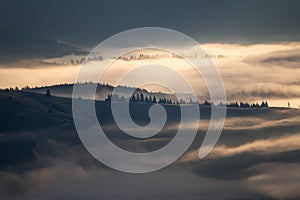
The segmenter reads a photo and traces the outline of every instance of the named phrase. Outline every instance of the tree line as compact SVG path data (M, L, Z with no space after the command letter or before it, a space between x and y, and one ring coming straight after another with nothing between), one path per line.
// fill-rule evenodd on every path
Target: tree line
M214 106L215 104L206 100L202 103L197 102L199 101L193 101L191 98L188 102L182 99L174 101L174 100L163 97L164 98L157 98L154 96L150 96L145 95L142 93L138 94L134 94L130 97L129 102L133 102L159 104L197 104L205 106ZM216 105L222 107L237 108L265 108L269 107L268 102L266 101L262 101L261 104L257 103L250 104L246 102L225 103L220 102L220 103ZM110 102L113 98L116 101L125 102L125 98L116 94L112 95L113 94L109 94L105 100L106 102Z
M157 104L155 103L162 104L179 104L179 102L171 101L173 100L163 97L165 98L157 98L154 96L147 96L142 93L140 94L135 94L130 97L129 102L135 102L146 103L150 103ZM112 98L113 99L116 101L121 101L121 102L125 101L125 98L122 96L109 94L105 100L106 101L110 102Z

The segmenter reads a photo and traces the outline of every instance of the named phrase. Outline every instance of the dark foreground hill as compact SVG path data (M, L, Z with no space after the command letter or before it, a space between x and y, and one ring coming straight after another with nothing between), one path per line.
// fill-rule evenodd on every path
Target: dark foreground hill
M0 108L1 112L0 131L3 132L26 130L30 131L54 128L63 128L61 127L73 128L72 107L72 100L73 99L55 96L48 96L44 94L44 88L34 92L20 91L8 91L0 90ZM299 113L299 110L295 109L277 108L227 108L227 118L240 117L250 117L274 119L278 119L295 115ZM149 123L148 109L154 104L149 103L137 103L131 103L130 111L134 120L140 123ZM95 103L96 109L99 115L99 119L108 124L113 123L113 120L110 109L110 104L105 101L96 101ZM168 114L168 118L171 118L173 123L179 122L180 118L180 105L174 104L163 104ZM210 119L211 107L209 106L199 105L200 109L201 119ZM68 85L67 88L72 87Z
M200 106L201 113L200 128L195 141L183 157L170 167L162 171L160 175L151 174L137 177L128 175L128 178L143 183L147 182L152 188L160 181L165 181L167 185L174 183L173 177L177 177L181 180L186 180L177 176L181 175L190 178L185 181L185 187L176 190L188 196L192 194L202 195L203 191L198 187L207 187L207 183L218 186L215 190L222 193L223 189L235 191L240 187L240 193L224 193L227 199L232 196L245 197L252 199L274 198L274 192L266 190L262 191L258 188L267 187L275 184L283 187L280 182L276 182L285 172L289 178L284 180L284 184L297 189L297 177L285 171L293 170L296 174L300 161L300 133L300 110L294 109L272 108L228 108L224 129L217 145L207 158L200 160L195 156L205 134L210 117L210 106ZM71 192L77 184L82 185L86 181L93 185L90 181L97 185L113 184L112 177L122 182L112 172L97 161L87 152L76 133L73 121L71 99L30 92L18 91L0 91L0 184L5 186L16 187L23 191L13 195L0 188L0 197L10 199L37 199L36 195L48 194L48 189L44 190L40 188L51 186L53 195L59 198L76 199ZM179 105L164 105L167 111L168 117L167 123L161 132L156 136L150 139L136 139L124 134L115 124L111 114L109 103L104 101L97 101L95 104L99 121L109 138L117 145L125 149L136 152L144 152L153 151L165 145L175 136L180 117ZM137 124L144 125L149 122L148 110L151 104L139 103L132 103L131 108L132 117ZM111 195L115 194L100 188L92 191L84 189L82 194L88 191L93 193L95 198L104 197L107 192ZM131 194L140 193L135 186L127 183L128 189L123 193L137 199ZM279 197L297 197L297 190L293 190L294 193L281 193ZM25 180L30 184L37 185L38 189L31 194L28 190L28 186ZM63 184L64 191L60 193L58 188L49 183ZM65 180L60 179L61 173L67 176ZM151 182L150 180L153 175L157 181ZM102 174L96 181L92 177L97 177ZM262 174L268 174L257 179ZM110 176L104 176L107 172ZM80 180L75 178L81 176Z
M30 92L16 91L0 91L0 133L3 135L5 143L10 137L15 138L30 134L33 140L36 136L35 134L42 139L54 138L59 140L64 143L81 144L77 136L73 120L72 111L72 100L68 98L49 96L42 94ZM241 108L227 108L227 121L236 120L236 129L244 127L255 127L255 123L244 119L269 120L274 121L292 117L299 114L299 110L274 108L251 108L247 109ZM109 103L104 101L96 101L95 104L99 122L104 128L108 127L109 136L118 139L123 139L130 140L115 124L111 111ZM177 126L180 122L180 105L171 105L165 104L164 106L168 115L167 123L162 131L158 136L162 137L168 135L172 135L171 127ZM131 103L130 110L132 118L138 125L145 125L149 123L150 119L148 113L149 109L152 104L144 103ZM204 128L207 127L207 122L210 118L211 110L211 106L200 106L201 121L202 119ZM244 138L246 141L250 134L245 134ZM235 134L236 130L231 130L231 135ZM267 137L267 135L261 135L258 137ZM232 138L231 143L236 139ZM226 123L225 128L224 132L226 132ZM7 150L3 149L2 153ZM257 137L256 134L251 135ZM243 132L243 129L238 132ZM2 161L0 165L4 163Z

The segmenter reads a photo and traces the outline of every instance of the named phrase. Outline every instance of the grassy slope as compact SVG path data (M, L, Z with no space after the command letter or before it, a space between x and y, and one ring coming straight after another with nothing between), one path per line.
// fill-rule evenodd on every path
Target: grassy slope
M85 152L74 127L71 108L72 104L71 99L59 97L49 97L42 94L19 91L9 91L11 92L0 91L0 168L24 168L24 165L31 165L36 161L37 157L50 156L54 157L59 156L71 150L76 151ZM300 110L294 109L275 108L261 109L241 109L229 108L227 112L225 127L218 143L230 146L234 146L244 144L259 139L268 138L297 133L300 127L297 122ZM167 143L162 139L169 139L174 136L175 129L171 129L172 125L177 123L180 116L179 107L175 105L166 106L170 119L162 133L163 135L159 135L161 140L151 140L135 141L131 138L125 135L115 126L107 103L100 101L96 101L96 107L99 115L100 123L105 124L104 129L115 135L111 138L119 145L134 151L144 145L146 150L153 150ZM146 124L149 120L147 111L150 105L139 103L132 104L132 116L138 124ZM199 138L203 138L210 114L210 107L202 106L200 126L202 127L192 149L199 147Z

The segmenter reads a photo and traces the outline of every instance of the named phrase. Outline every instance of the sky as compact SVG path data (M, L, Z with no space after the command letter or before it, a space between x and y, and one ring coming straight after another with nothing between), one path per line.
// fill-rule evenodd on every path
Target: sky
M300 57L299 53L300 45L299 41L292 43L254 44L250 45L230 44L223 44L217 43L205 44L201 46L208 55L223 55L227 57L216 57L211 59L221 74L224 84L228 101L237 101L260 102L263 100L268 100L270 106L278 106L287 107L289 101L292 108L299 108L300 102L300 69L299 67ZM62 58L60 57L46 60L51 64L37 64L33 67L11 66L8 67L4 64L0 65L0 86L5 87L13 87L17 86L21 88L27 85L31 87L76 82L76 78L80 68L85 65L59 64L54 64L54 62L64 62L71 59L72 57L67 56ZM101 78L100 82L118 86L118 82L124 74L139 66L147 65L150 67L154 67L158 65L168 66L186 78L193 87L201 101L209 98L207 88L203 78L195 70L191 65L182 59L174 58L155 58L151 59L146 59L129 61L119 60L114 61L105 72ZM158 72L153 70L153 74L146 73L135 76L135 81L139 82L149 78L149 76L156 77ZM171 92L162 88L154 85L148 85L144 87L150 91L154 91ZM176 85L178 91L184 93L186 89L179 84ZM169 76L168 79L170 85L178 82ZM86 65L99 66L99 61L88 63ZM28 62L35 63L34 59ZM86 81L90 80L88 75ZM114 60L107 59L109 62ZM128 85L135 87L136 85Z
M240 100L259 101L263 99L273 99L272 105L286 105L289 100L292 106L298 108L300 104L299 93L300 73L299 69L300 57L299 53L300 45L300 14L298 10L300 2L292 0L287 1L269 0L261 1L257 0L245 1L145 1L95 1L61 0L45 1L30 0L26 1L3 1L0 8L0 31L7 30L30 33L36 36L8 34L0 42L6 41L10 49L19 49L20 46L15 45L14 41L24 38L29 41L21 51L29 52L30 58L25 57L19 63L10 63L0 62L0 87L11 87L38 86L74 82L80 66L76 65L54 64L70 57L55 57L50 59L36 60L35 56L43 46L33 46L30 41L37 43L46 41L38 39L34 36L49 38L66 42L79 48L89 50L102 41L115 34L133 28L152 26L174 29L187 35L199 42L207 53L217 55L221 54L227 57L222 59L212 58L214 63L221 73L229 100ZM150 60L146 61L134 61L130 63L120 61L116 62L103 81L107 83L114 84L120 73L130 69L133 65L144 64ZM170 65L181 70L182 75L190 72L180 60L157 59L150 62ZM198 86L197 90L205 94L205 88L200 80L196 78L191 74L187 75L189 80ZM58 48L49 43L49 51L54 55ZM0 47L0 55L7 50ZM143 75L138 78L143 79Z
M0 20L1 28L15 28L43 35L75 44L84 47L88 48L100 42L110 36L131 28L150 26L155 26L169 28L183 32L200 42L218 42L251 43L282 41L295 41L300 39L300 14L298 9L300 5L300 1L294 0L283 1L277 0L252 0L240 1L236 0L222 1L198 1L194 0L186 1L173 0L159 1L155 0L151 1L140 1L136 0L124 1L111 0L107 1L92 0L86 1L72 0L63 0L41 1L37 0L19 1L13 1L5 0L1 2L0 13Z

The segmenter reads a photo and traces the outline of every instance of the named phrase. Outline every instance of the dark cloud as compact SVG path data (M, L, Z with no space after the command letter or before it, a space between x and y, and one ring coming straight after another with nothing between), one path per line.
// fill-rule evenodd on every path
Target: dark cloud
M198 176L193 173L187 171L183 168L171 168L148 174L127 174L99 168L84 168L70 162L56 160L51 167L36 169L27 173L20 175L4 172L0 174L1 178L0 183L0 197L3 199L42 199L46 200L55 199L70 199L74 200L87 198L92 200L95 199L159 199L198 199L202 197L206 199L229 199L247 196L253 196L249 190L242 185L240 181L225 181Z
M257 165L250 170L255 170L258 172L257 175L253 176L247 180L248 185L250 189L254 190L260 193L266 194L274 198L283 199L297 199L300 197L299 188L300 190L299 175L299 164L294 164L272 163L264 163L266 164Z
M43 1L32 0L28 1L10 1L2 2L0 16L1 27L16 27L50 36L79 44L88 44L97 43L110 36L119 32L132 28L148 26L160 26L181 31L192 36L201 41L220 41L249 42L282 40L287 41L300 39L299 35L300 27L299 23L300 15L298 11L299 5L299 1L292 0L283 2L271 0L267 1L238 1L234 0L225 2L215 1L139 1L135 0L129 1L95 1L97 0L84 1L74 0L76 1L63 0Z
M249 57L244 60L250 64L260 64L266 66L279 66L285 68L289 68L293 69L300 68L299 64L300 60L300 50L297 46L292 49L288 50L281 50L258 56L251 56Z

